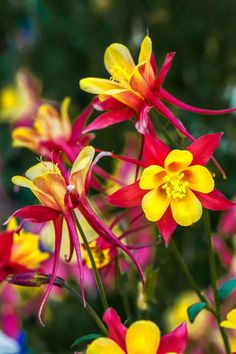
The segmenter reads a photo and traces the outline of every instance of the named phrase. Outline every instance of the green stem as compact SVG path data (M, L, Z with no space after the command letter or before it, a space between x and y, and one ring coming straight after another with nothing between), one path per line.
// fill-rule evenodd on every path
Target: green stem
M75 213L74 214L74 218L79 231L88 254L89 260L90 260L93 272L97 287L101 300L104 310L104 311L109 307L108 304L104 288L102 283L101 278L94 259L92 252L86 237L82 228L79 222Z
M231 352L230 346L227 334L226 335L225 329L220 326L221 319L220 310L220 302L218 294L217 285L217 276L216 267L215 256L212 244L212 236L210 220L209 214L208 210L204 210L204 213L203 218L207 237L208 251L209 261L210 271L211 283L214 295L216 314L216 318L222 338L224 343L225 349L227 354L230 354Z
M116 286L121 297L121 298L123 305L126 316L128 319L131 315L131 312L129 302L127 295L126 289L124 286L122 289L121 284L121 275L120 268L118 262L116 262Z
M172 239L171 238L170 244L170 248L178 264L190 285L197 295L202 302L206 302L208 305L207 304L207 309L211 311L209 312L212 312L212 309L210 309L208 300L207 299L202 293L198 287L189 269L178 248L174 240Z
M160 123L157 117L156 117L155 119L155 123L154 123L156 126L160 131L166 139L169 144L177 148L180 148L180 145L172 139L166 131L163 126L164 125ZM155 110L155 115L157 116L157 112Z
M108 332L105 326L99 316L91 306L91 304L90 306L86 300L86 306L84 307L84 302L80 294L71 286L67 283L65 281L63 287L69 291L70 291L73 296L77 299L89 314L94 321L100 329L105 336L108 336Z

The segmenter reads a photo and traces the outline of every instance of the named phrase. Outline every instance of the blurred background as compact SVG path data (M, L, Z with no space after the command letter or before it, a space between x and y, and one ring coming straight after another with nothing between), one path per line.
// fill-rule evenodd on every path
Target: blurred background
M24 0L1 0L0 5L0 91L14 84L16 72L20 69L28 70L35 78L35 84L40 95L47 100L59 102L66 96L71 96L73 104L70 115L74 117L91 100L91 96L79 90L79 80L86 76L108 77L103 64L103 52L110 43L119 42L127 45L136 59L141 41L147 32L153 40L153 49L159 68L167 52L176 51L172 68L165 83L165 88L177 97L190 104L201 107L219 109L236 105L236 4L235 0L201 0L195 1L177 0ZM42 328L37 322L35 316L26 319L24 325L32 353L52 353L63 354L70 353L70 346L75 339L96 329L81 306L69 296L62 301L51 302L46 328ZM1 118L0 139L0 190L0 220L4 221L17 206L21 206L33 201L32 195L25 190L15 195L10 179L14 174L22 174L36 159L35 155L23 149L12 149L10 134L11 126L10 117L6 115ZM202 116L177 110L173 111L177 113L195 137L211 132L225 131L221 146L216 155L228 175L227 182L218 176L217 186L231 199L236 193L236 132L235 115L217 116ZM162 324L163 309L171 305L173 294L186 287L184 280L180 277L176 281L175 265L170 256L163 257L164 249L160 247L160 257L156 261L158 285L155 291L156 299L148 316ZM184 256L190 264L200 286L207 287L209 279L205 271L207 264L204 239L198 237L202 231L198 224L189 230L180 230L178 240ZM122 150L125 133L134 129L129 123L123 123L117 127L111 127L98 133L95 143L98 147L118 152ZM109 296L111 303L119 310L119 298L114 293ZM92 302L101 314L98 302L93 297ZM218 214L213 216L213 224L216 229ZM196 268L196 259L200 266Z

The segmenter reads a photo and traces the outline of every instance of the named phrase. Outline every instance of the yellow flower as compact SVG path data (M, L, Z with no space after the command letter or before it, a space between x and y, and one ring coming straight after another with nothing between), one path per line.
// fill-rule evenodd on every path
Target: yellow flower
M90 78L85 78L80 81L80 86L82 90L95 94L99 94L100 100L103 100L110 96L125 104L136 111L139 111L141 106L143 105L145 94L149 87L153 86L155 81L155 74L150 61L152 53L152 43L150 37L146 36L142 42L137 65L136 66L128 48L120 43L112 43L106 50L104 56L104 63L107 70L111 75L110 79Z
M10 262L18 264L24 266L29 269L34 270L38 269L41 263L49 258L49 253L40 251L40 236L36 234L26 231L22 229L19 236L16 232L13 236L13 244L10 257ZM7 230L9 231L17 228L16 218L12 218L8 224Z
M226 320L222 321L220 325L221 325L221 327L229 328L232 329L236 329L236 309L231 310L228 314L227 313Z
M141 320L132 324L128 329L126 335L126 346L128 354L136 354L140 353L151 354L156 354L159 347L160 341L160 331L158 327L154 322ZM126 354L117 343L112 340L108 338L98 338L90 345L88 347L86 354Z
M201 165L191 165L193 159L193 155L190 151L184 150L173 150L165 157L164 166L155 165L151 165L144 169L138 186L143 190L150 190L142 197L142 208L148 221L159 221L163 216L168 207L170 206L173 217L176 223L182 226L188 226L200 219L202 214L202 205L200 201L197 197L194 192L200 192L206 194L214 190L214 181L211 174L207 168Z

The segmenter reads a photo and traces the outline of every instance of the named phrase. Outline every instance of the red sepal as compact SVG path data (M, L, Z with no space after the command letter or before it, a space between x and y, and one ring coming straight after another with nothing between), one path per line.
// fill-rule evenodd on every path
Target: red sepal
M192 144L187 147L187 150L191 152L193 155L193 160L191 164L191 165L195 165L197 164L202 165L206 165L210 159L211 159L214 152L218 146L223 133L219 133L213 134L208 134L200 137L193 142Z
M139 206L141 205L141 201L143 197L147 192L148 191L141 190L139 186L139 181L136 181L136 182L120 189L116 192L108 196L108 201L112 204L119 207L132 207Z

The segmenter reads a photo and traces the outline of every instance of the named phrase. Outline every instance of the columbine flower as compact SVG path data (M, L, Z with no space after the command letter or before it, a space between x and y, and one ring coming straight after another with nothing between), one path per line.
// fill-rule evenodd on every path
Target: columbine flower
M20 209L13 214L17 217L21 217L29 220L33 222L40 223L52 220L54 224L55 234L55 249L52 276L42 304L41 310L51 290L58 266L61 246L63 220L65 220L67 225L70 241L70 245L69 254L66 260L70 261L75 250L78 263L82 295L84 298L84 281L80 243L73 215L72 210L78 208L95 232L109 242L120 248L129 255L138 268L142 277L142 271L134 256L129 250L98 217L89 204L86 195L91 184L92 170L93 165L92 161L95 153L93 146L89 146L82 149L73 165L69 175L66 179L62 176L61 170L56 165L51 162L42 162L37 164L26 171L26 177L18 176L13 177L12 182L19 186L29 188L33 192L43 206L27 206Z
M14 218L9 222L7 231L0 233L0 281L2 281L9 275L16 274L24 272L31 270L39 270L41 265L45 260L49 258L49 253L40 251L39 242L39 236L30 232L27 232L23 229L19 230L19 229Z
M236 329L236 309L231 310L228 314L227 313L226 320L222 321L220 325L223 327L232 329Z
M195 138L186 130L182 124L165 105L162 100L188 111L203 114L222 114L234 111L236 108L221 110L209 110L197 108L184 103L174 97L162 88L166 76L170 68L175 52L168 53L164 62L159 72L157 70L154 56L152 52L152 41L147 35L142 41L137 66L134 61L127 47L119 43L113 43L106 49L104 57L105 67L111 76L110 79L90 78L85 78L80 81L80 86L82 90L99 95L99 101L95 107L99 110L104 109L109 111L100 116L85 129L86 132L93 130L102 128L129 119L134 115L136 116L138 121L136 126L140 133L145 133L150 124L148 117L148 112L153 105L158 112L168 119L180 132L192 140Z
M160 330L158 326L154 322L141 320L133 323L128 329L122 324L118 315L111 307L104 314L103 318L107 325L109 334L107 339L102 337L94 340L88 347L85 354L132 354L136 353L155 354L182 354L185 350L187 339L187 332L186 325L182 324L173 331L165 336L161 337Z
M222 133L217 134L210 134L200 137L185 150L171 150L160 140L154 137L146 136L144 146L144 162L136 162L144 167L140 180L113 193L109 198L110 202L114 205L122 207L132 207L141 205L146 218L150 221L157 222L158 227L167 245L170 237L175 229L177 224L183 226L189 226L196 222L201 218L202 212L202 207L213 210L226 210L233 206L219 191L214 188L214 181L212 175L208 169L204 167L211 158L214 151L217 147Z
M0 121L16 122L20 121L25 123L31 120L41 102L40 95L40 85L37 79L36 79L30 74L26 71L22 70L18 70L16 74L15 85L8 86L4 88L0 93Z
M93 109L91 104L87 106L84 110L76 119L72 126L69 116L68 111L70 103L70 98L68 96L62 101L60 114L51 104L42 104L39 108L34 119L34 123L33 127L19 126L12 131L13 147L26 147L50 160L52 151L63 151L67 156L69 160L73 163L79 152L82 146L86 145L92 139L92 135L82 135L82 129Z

